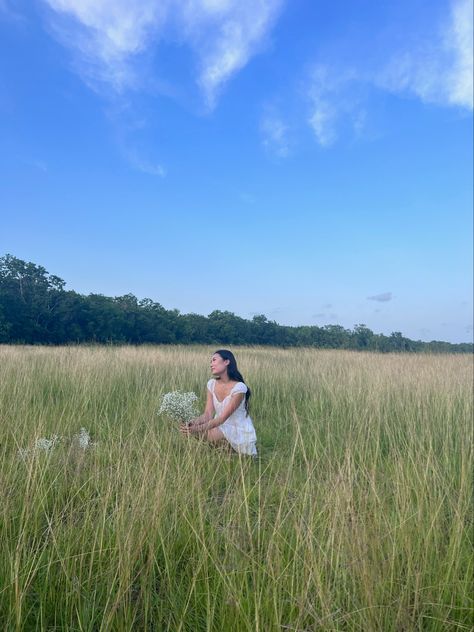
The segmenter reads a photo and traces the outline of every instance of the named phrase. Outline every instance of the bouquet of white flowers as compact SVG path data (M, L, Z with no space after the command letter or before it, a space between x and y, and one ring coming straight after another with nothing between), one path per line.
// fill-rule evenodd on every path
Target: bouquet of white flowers
M192 419L196 417L198 413L195 409L195 403L198 399L197 395L193 392L189 392L185 393L180 391L172 391L174 392L167 393L163 396L160 408L157 414L165 414L173 420L183 423L188 424Z

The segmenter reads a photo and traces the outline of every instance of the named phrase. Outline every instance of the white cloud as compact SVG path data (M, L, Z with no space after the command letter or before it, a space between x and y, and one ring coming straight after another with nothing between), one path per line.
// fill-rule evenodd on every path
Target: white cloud
M213 108L217 96L221 88L230 77L245 66L253 55L261 50L267 35L279 14L283 0L189 0L180 4L183 29L199 58L199 73L198 82L204 92L209 106Z
M336 139L336 133L335 124L339 114L336 107L325 99L321 98L316 98L314 103L313 110L309 119L309 122L313 130L320 145L324 147L332 145Z
M448 31L450 46L454 50L455 58L455 63L448 80L450 102L473 109L473 6L471 0L464 0L457 3L453 8L451 25Z
M151 175L158 176L162 178L166 176L166 170L161 164L155 163L145 159L132 150L127 150L127 157L132 167L141 172Z
M166 12L163 5L148 0L138 3L131 3L126 0L44 0L53 11L51 25L54 33L63 45L72 49L75 54L75 65L82 78L92 87L105 82L118 92L133 85L135 81L135 74L132 67L133 58L146 50L152 40L156 39L157 35L165 20Z
M341 121L348 118L352 121L352 129L358 136L364 123L364 113L360 106L357 87L358 75L351 69L337 70L328 65L322 64L317 64L313 67L310 77L307 93L310 105L310 111L308 122L312 129L319 144L323 147L328 147L334 144L338 137Z
M32 160L28 163L38 170L44 172L42 173L47 173L48 171L48 167L46 163L42 160Z
M473 9L471 0L456 0L451 3L450 12L445 24L440 26L436 36L421 40L415 49L402 51L396 54L392 58L373 80L375 84L385 89L396 92L410 92L416 94L421 100L447 106L457 106L469 109L473 109Z
M138 73L133 63L139 55L156 48L160 40L171 33L178 40L192 49L197 59L197 82L204 94L208 106L213 107L219 92L224 84L238 71L242 69L254 55L260 51L270 30L279 14L283 0L146 0L136 3L124 0L43 0L52 10L52 23L53 31L60 41L75 52L76 67L86 82L94 87L104 82L118 92L137 85Z
M329 96L334 90L334 85L329 80L329 68L320 64L315 67L312 74L309 92L309 96L311 103L311 113L309 119L309 123L313 130L319 143L323 146L329 146L335 141L336 137L335 123L338 117L338 109L336 104Z
M279 157L284 157L288 156L290 147L289 138L289 129L278 114L271 110L267 110L263 116L260 123L260 133L261 131L263 145L269 152L274 154Z
M120 151L133 168L148 174L165 177L165 168L158 162L147 158L151 153L138 146L134 138L147 124L138 119L128 99L128 91L148 89L151 84L164 94L170 95L174 90L159 75L160 44L166 41L189 48L193 52L195 80L203 94L207 107L214 107L219 93L227 81L247 64L252 56L260 52L265 44L267 36L281 9L284 0L142 0L136 3L125 0L42 0L47 7L47 23L51 32L64 47L72 51L73 68L90 88L108 96ZM151 73L151 60L158 51L158 73Z
M162 164L152 156L157 153L153 144L148 142L149 126L146 118L124 98L110 105L106 110L107 116L114 130L116 144L121 154L133 169L155 176L165 177L166 171Z
M411 93L423 101L443 106L455 106L469 110L473 109L473 13L472 0L452 0L450 10L442 24L430 25L427 20L423 21L423 32L417 31L416 42L385 57L381 55L359 61L355 60L352 65L320 62L312 67L306 86L306 95L311 108L307 120L321 146L327 148L336 142L344 126L349 127L354 136L361 136L365 132L367 120L366 105L368 90L373 88L398 94ZM387 49L391 45L387 39Z

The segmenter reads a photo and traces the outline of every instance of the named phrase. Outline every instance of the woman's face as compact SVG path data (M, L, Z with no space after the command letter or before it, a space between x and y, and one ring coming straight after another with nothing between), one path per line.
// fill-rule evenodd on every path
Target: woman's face
M211 374L220 376L226 372L228 365L230 361L229 360L225 360L218 354L214 354L211 359Z

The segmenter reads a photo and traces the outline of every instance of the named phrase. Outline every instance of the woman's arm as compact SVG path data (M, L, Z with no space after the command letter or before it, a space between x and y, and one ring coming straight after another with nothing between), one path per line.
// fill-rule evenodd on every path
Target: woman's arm
M189 421L188 425L191 426L197 426L202 424L205 420L205 416L204 414Z
M199 434L202 432L206 431L206 425L212 417L215 411L213 402L212 393L207 389L207 398L205 410L203 414L196 418L190 421L189 425L181 424L179 429L181 433L186 435L195 434Z

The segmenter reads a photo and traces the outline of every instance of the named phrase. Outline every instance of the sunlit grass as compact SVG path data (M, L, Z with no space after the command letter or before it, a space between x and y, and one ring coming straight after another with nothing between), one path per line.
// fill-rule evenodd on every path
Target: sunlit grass
M224 453L185 436L156 414L163 394L176 389L197 392L203 410L212 347L0 347L0 630L156 631L390 630L470 630L473 624L472 581L472 357L463 355L381 355L346 351L303 349L232 348L251 392L250 411L257 432L259 459ZM21 459L17 451L33 446L37 438L76 435L83 426L97 445L86 451L67 441L48 451L36 451Z

